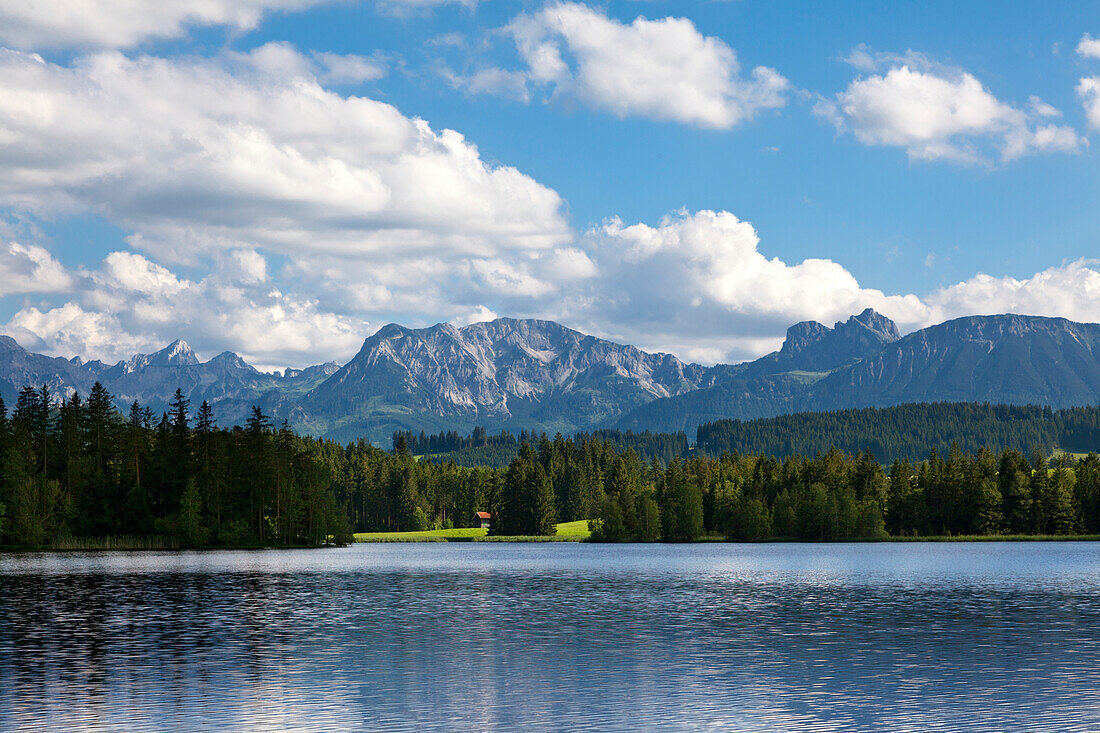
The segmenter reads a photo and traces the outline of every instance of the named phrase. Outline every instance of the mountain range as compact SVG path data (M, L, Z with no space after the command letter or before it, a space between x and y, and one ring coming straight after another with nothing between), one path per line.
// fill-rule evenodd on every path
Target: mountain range
M829 327L811 320L790 326L781 349L749 363L705 366L586 335L551 321L503 318L459 328L444 323L418 330L390 324L366 339L358 354L342 366L334 362L273 374L259 371L230 351L202 363L187 344L180 340L153 354L141 354L115 364L45 356L27 351L9 337L0 335L0 392L10 408L23 385L47 385L55 394L84 393L98 380L125 406L135 399L160 411L178 386L194 403L209 400L222 426L242 422L254 404L301 431L342 440L361 438L385 444L395 430L470 432L473 427L570 433L601 428L693 432L700 423L725 418L751 419L799 411L888 406L910 402L971 401L1063 407L1100 403L1100 324L1082 324L1058 318L1014 315L976 316L952 320L901 336L894 322L870 309Z

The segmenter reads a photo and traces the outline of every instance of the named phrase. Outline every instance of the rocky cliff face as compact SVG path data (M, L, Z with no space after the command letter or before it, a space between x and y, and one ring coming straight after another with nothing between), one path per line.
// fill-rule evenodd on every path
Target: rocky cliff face
M871 309L867 309L858 315L853 315L846 321L837 322L832 329L814 321L801 322L789 328L781 350L760 359L750 365L749 373L755 376L794 371L822 372L834 370L844 365L876 354L885 346L898 340L900 335L894 322Z
M358 355L308 395L303 402L309 414L330 419L341 436L365 427L375 436L387 435L395 429L419 429L425 422L458 425L463 430L478 425L570 431L596 427L633 406L660 397L672 396L695 388L707 368L685 364L669 354L655 354L585 335L549 321L501 319L458 328L443 323L424 329L408 329L391 323L366 340Z

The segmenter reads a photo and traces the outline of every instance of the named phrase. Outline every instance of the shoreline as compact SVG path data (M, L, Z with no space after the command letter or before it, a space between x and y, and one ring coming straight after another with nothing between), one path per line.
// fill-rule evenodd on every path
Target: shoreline
M906 536L875 538L852 538L841 540L818 540L787 538L778 538L756 541L728 540L715 537L703 537L687 542L599 542L586 537L572 536L532 536L437 537L400 537L401 533L392 533L392 536L381 536L355 540L352 544L419 543L474 542L538 543L551 542L581 542L604 545L631 544L673 545L694 544L738 544L755 545L778 544L895 544L918 543L999 543L1022 542L1100 542L1100 535L958 535Z
M48 553L55 554L125 552L181 552L299 550L324 550L363 544L422 543L532 543L585 543L611 546L625 544L675 545L700 544L732 544L755 545L782 544L908 544L931 543L1021 543L1100 542L1100 535L965 535L901 536L897 537L832 540L818 540L779 538L756 541L735 541L714 537L704 537L688 542L597 542L588 537L575 535L533 536L488 536L466 537L426 536L399 536L407 533L387 533L387 535L358 539L342 545L274 545L179 547L106 547L90 545L85 547L44 547L0 546L0 554Z

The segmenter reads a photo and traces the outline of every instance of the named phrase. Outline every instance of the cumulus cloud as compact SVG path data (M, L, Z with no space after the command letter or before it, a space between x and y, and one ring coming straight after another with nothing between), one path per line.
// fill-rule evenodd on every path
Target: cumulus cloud
M261 365L296 366L350 356L370 330L390 319L421 326L444 318L464 322L500 314L554 318L593 333L706 361L749 358L775 347L789 323L806 318L830 322L871 306L912 329L966 308L1048 307L1056 310L1055 288L1077 288L1074 314L1088 311L1091 264L1022 286L983 276L927 297L888 294L863 285L839 263L820 258L788 263L766 254L752 225L727 212L678 212L654 226L611 220L578 237L570 230L559 194L511 167L491 164L457 132L436 129L381 102L324 88L326 73L361 80L370 72L353 59L305 55L284 44L268 44L245 54L225 52L215 59L132 57L100 52L61 66L31 54L0 52L0 205L32 218L91 213L129 231L133 251L111 253L94 269L69 272L44 248L19 243L0 249L0 294L63 294L24 304L3 328L28 346L59 355L118 359L185 336L206 356L228 348ZM1037 122L1058 116L1033 98L1020 139L1003 129L996 143L1005 148L1068 145ZM566 87L580 98L586 67L572 42L556 31L546 41L571 57ZM642 20L628 26L603 18L617 32L633 32ZM553 6L588 13L584 6ZM643 21L664 30L667 21Z
M10 47L26 49L47 48L128 48L151 39L182 37L190 27L225 26L238 32L254 29L267 13L282 11L296 11L331 0L173 0L80 0L76 2L36 2L24 0L0 0L0 42Z
M54 293L68 291L73 285L73 278L64 266L54 258L50 252L41 246L23 244L16 242L0 243L0 297L15 294L40 293Z
M15 336L26 346L61 356L81 355L111 361L185 337L206 356L228 349L241 353L253 363L281 368L349 357L369 333L389 319L420 326L443 319L461 325L502 315L551 318L596 335L709 363L751 359L779 347L786 328L796 321L815 320L828 324L871 306L897 321L903 332L967 314L1013 312L1093 321L1100 312L1100 269L1094 261L1077 261L1021 279L983 274L924 295L887 293L860 283L841 263L815 257L792 263L767 255L752 224L724 211L680 211L653 225L610 220L580 236L575 246L511 257L477 258L458 264L442 258L415 256L412 260L371 262L329 254L292 261L275 276L263 254L253 249L232 250L215 259L211 272L199 278L187 278L137 252L113 252L95 269L66 275L65 296L57 305L25 304L0 330Z
M588 106L621 117L642 117L716 129L729 129L765 110L784 106L790 82L773 69L760 66L743 76L735 51L719 38L701 34L689 19L669 17L652 21L640 16L627 25L581 3L556 3L530 14L520 15L505 28L527 67L520 72L486 68L467 76L449 75L452 82L476 93L495 93L527 101L533 88L550 90L553 97L573 99Z
M498 256L503 251L542 250L560 244L570 238L559 195L510 167L490 165L457 131L434 131L426 121L406 117L392 106L363 97L341 96L320 86L309 60L285 44L269 44L246 54L230 54L216 60L135 58L107 52L80 59L73 67L57 66L32 55L0 51L0 164L7 173L0 181L0 204L39 215L92 211L135 233L130 243L170 262L228 249L259 248L292 254L321 253L377 257L421 251L450 256Z
M967 280L931 293L925 298L937 320L979 314L1012 313L1061 317L1084 322L1096 322L1100 317L1100 272L1097 261L1080 260L1039 272L1030 278L996 277L985 274L979 274Z
M119 251L108 254L97 270L82 273L70 300L54 307L24 306L1 328L27 347L62 356L80 355L112 362L137 352L154 350L175 339L185 335L200 352L210 356L225 350L237 351L254 364L277 366L310 364L334 358L348 358L356 350L368 328L364 320L323 310L314 299L280 291L266 282L266 267L256 252L236 252L226 260L230 267L215 270L197 281L184 278L139 254Z
M1086 33L1082 37L1076 49L1078 55L1087 58L1100 58L1100 39L1093 38L1090 34Z
M183 37L194 27L224 27L236 33L254 30L265 17L273 13L302 11L314 6L334 3L340 0L70 0L60 2L47 2L35 0L0 0L0 44L22 50L71 48L90 49L126 49L148 41ZM375 0L374 5L384 12L395 14L429 10L447 4L475 7L477 0Z
M1089 124L1093 129L1100 129L1100 76L1096 77L1088 77L1080 79L1076 89L1078 95L1081 99L1084 106Z
M672 351L683 357L706 362L735 361L757 357L778 347L788 325L810 319L829 324L871 307L896 321L903 333L965 315L1007 313L1056 316L1093 323L1100 313L1100 269L1097 262L1084 260L1054 267L1025 279L978 274L963 282L922 295L888 293L862 284L839 262L814 258L789 263L761 252L760 239L753 225L726 211L681 211L652 226L611 220L587 232L582 240L595 267L587 279L577 281L558 311L547 315L561 318L588 331L655 350Z
M791 265L759 251L759 238L752 224L724 211L681 212L663 219L657 226L624 223L615 218L588 232L583 239L599 274L587 281L580 294L567 303L568 317L606 335L614 323L614 336L648 348L673 349L692 358L713 361L747 358L774 348L790 323L807 319L831 322L871 306L905 325L924 324L930 312L915 295L889 295L863 286L841 265L828 259L808 259Z
M433 129L426 121L406 117L390 105L325 89L318 77L339 70L332 58L306 56L285 44L269 44L244 54L226 52L214 59L135 57L100 52L61 67L30 54L0 51L0 206L39 218L92 213L125 230L134 252L114 255L78 286L82 295L52 309L26 310L9 325L38 336L55 353L77 344L83 328L87 347L75 352L103 354L110 345L95 334L123 328L119 346L185 336L199 347L206 332L212 344L257 355L267 364L299 365L340 355L340 349L365 335L363 324L382 318L418 323L485 308L513 314L559 296L572 279L583 279L592 268L575 245L560 195L513 168L489 163L458 132ZM244 326L184 313L212 308L231 314L236 306ZM182 265L220 274L187 281L166 268ZM150 290L177 299L169 304Z
M1029 99L1029 109L1025 110L999 100L972 75L962 70L937 65L923 55L912 53L903 55L875 54L865 47L859 47L847 58L857 69L867 72L889 67L884 73L869 73L858 78L834 98L820 102L814 110L842 131L851 131L863 144L904 148L911 159L926 160L944 159L964 163L986 163L992 156L1006 162L1031 153L1048 151L1075 152L1087 143L1073 128L1039 121L1061 114L1057 110L1036 97Z

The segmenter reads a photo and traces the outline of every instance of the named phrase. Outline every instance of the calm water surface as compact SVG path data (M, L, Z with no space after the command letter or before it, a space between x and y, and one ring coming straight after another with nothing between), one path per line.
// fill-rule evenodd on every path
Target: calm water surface
M0 554L0 730L162 731L167 730L501 730L1094 731L1100 729L1100 543L627 546L453 543L362 545L332 550L189 553Z

